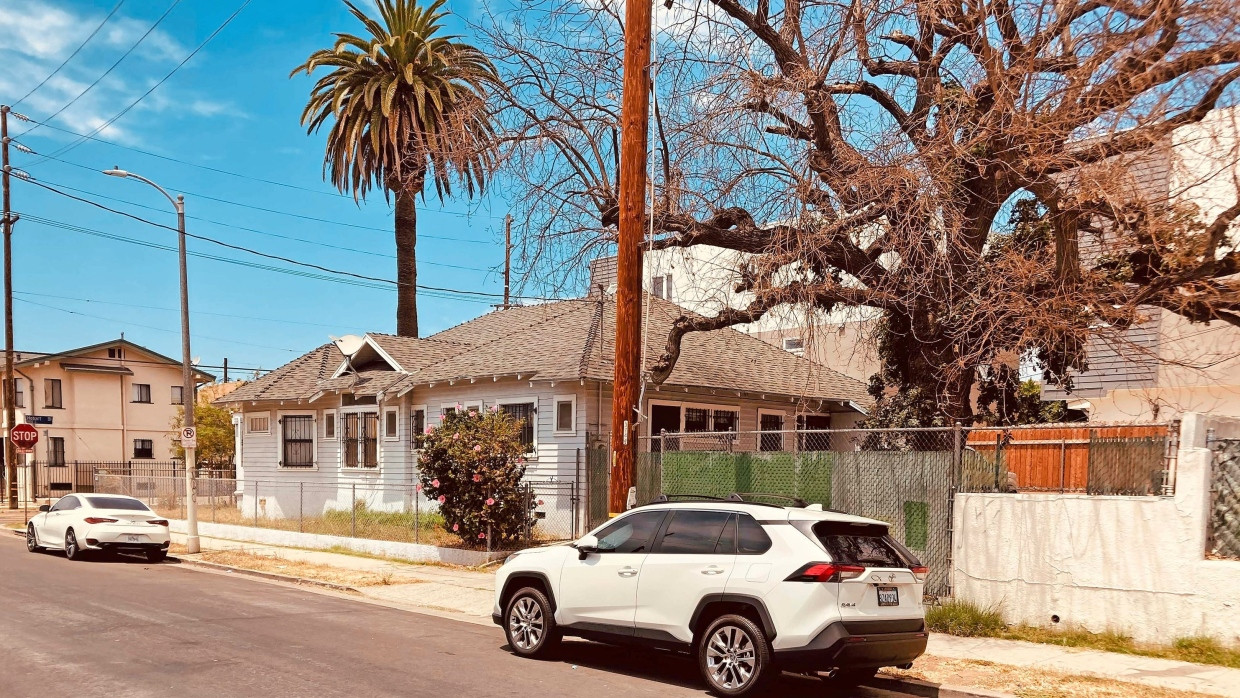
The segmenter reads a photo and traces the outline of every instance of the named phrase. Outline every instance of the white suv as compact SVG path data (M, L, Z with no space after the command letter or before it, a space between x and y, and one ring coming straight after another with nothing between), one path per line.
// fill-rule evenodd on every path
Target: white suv
M510 556L498 572L493 621L504 628L512 650L522 656L545 656L566 636L686 650L696 656L703 677L717 694L734 697L752 692L781 670L822 673L831 680L853 683L863 681L882 666L906 666L923 653L927 643L922 596L928 569L888 533L887 523L810 507L786 507L744 501L734 494L725 500L664 501L632 509L571 544L526 550Z

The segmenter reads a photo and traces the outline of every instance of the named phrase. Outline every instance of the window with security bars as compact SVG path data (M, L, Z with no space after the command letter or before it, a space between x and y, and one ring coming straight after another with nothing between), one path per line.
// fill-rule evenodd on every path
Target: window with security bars
M536 410L536 404L531 402L500 404L499 409L515 419L521 421L520 439L526 453L533 452L535 444L535 422L534 417Z
M797 439L798 449L802 451L826 451L831 450L831 433L797 433ZM814 432L831 429L830 415L799 415L797 419L797 432Z
M288 415L281 418L282 436L282 457L280 465L286 468L308 468L314 466L314 437L315 431L313 415Z
M342 415L344 466L350 468L377 468L378 412L352 412Z
M49 465L54 466L62 466L66 465L65 452L65 441L63 437L49 437L48 454Z
M700 432L734 432L738 430L739 414L736 409L716 409L692 407L686 407L684 411L684 426L683 431L687 433Z
M410 443L413 448L417 449L417 437L425 433L426 421L426 411L423 407L412 410L410 418L411 436Z
M761 451L766 452L783 451L783 437L781 432L783 428L783 415L775 414L761 414L759 420L760 438L759 445Z
M153 448L153 440L149 439L134 439L133 458L138 459L150 459L154 457Z

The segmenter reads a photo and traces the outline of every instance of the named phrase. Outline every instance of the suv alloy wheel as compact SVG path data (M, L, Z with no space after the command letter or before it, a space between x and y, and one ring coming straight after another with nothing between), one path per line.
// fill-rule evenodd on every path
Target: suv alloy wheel
M40 552L43 548L38 543L33 523L29 523L27 527L26 536L26 543L29 552L33 553Z
M707 627L698 645L697 656L700 670L704 678L716 694L730 697L747 695L759 690L766 680L768 675L772 673L769 644L762 630L750 619L737 615L723 615Z
M82 560L84 553L80 548L72 527L66 531L64 548L67 559L72 560Z
M545 657L558 646L560 638L549 601L543 592L533 587L524 587L513 594L508 603L504 617L505 633L509 644L515 653L524 657Z

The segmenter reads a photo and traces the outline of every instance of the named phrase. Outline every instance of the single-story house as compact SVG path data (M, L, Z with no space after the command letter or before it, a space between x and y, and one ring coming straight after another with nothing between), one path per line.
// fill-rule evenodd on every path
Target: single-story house
M255 506L269 516L292 516L335 508L347 509L352 494L382 488L386 494L368 499L370 505L392 510L412 506L417 457L413 436L457 406L484 409L494 406L526 421L524 438L529 448L527 479L536 483L574 483L583 488L585 450L605 445L611 422L615 313L614 296L602 293L581 298L498 310L422 339L369 332L350 357L330 342L215 401L234 411L238 479L244 480L242 510ZM852 427L870 403L864 384L741 332L728 329L687 335L678 365L665 383L644 389L639 436L679 431L745 431ZM646 297L645 365L657 358L672 323L684 310L668 301ZM569 511L557 520L574 520L567 494L544 505ZM256 495L248 483L259 482Z

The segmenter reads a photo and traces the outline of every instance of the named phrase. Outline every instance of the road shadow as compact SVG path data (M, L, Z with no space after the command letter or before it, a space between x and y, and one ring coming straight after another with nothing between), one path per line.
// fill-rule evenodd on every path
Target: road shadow
M176 564L180 562L177 558L169 557L163 561L154 563L147 560L144 554L137 553L133 554L120 552L110 553L103 553L95 551L88 551L80 562L88 564L132 564L139 565ZM45 548L39 553L68 560L62 549L49 549Z
M610 645L566 638L555 656L545 660L653 681L699 691L704 695L711 695L693 657L689 654L629 645ZM853 698L860 693L854 688L834 685L817 677L798 674L784 673L768 684L765 696L813 695L828 698ZM502 649L511 652L511 647L505 643Z

